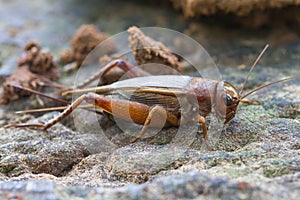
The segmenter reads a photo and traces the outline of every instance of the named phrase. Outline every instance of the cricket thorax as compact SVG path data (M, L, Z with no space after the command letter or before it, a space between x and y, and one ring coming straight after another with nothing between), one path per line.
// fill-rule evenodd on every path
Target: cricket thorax
M205 117L211 113L214 103L215 90L217 83L217 81L207 79L199 78L193 78L191 81L189 88L189 89L193 91L197 99L197 102L199 106L199 114L204 117Z

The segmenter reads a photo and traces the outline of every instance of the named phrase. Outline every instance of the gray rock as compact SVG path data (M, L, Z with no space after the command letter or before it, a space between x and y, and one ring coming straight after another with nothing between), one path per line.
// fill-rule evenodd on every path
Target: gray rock
M48 181L37 180L33 181L17 181L4 182L0 184L1 198L6 199L12 198L31 199L115 199L195 199L214 199L218 198L223 199L282 199L297 199L299 196L299 192L294 191L294 192L289 191L280 184L276 184L276 190L273 190L274 184L270 187L261 186L258 184L251 184L241 181L231 181L226 178L212 176L206 173L202 173L197 171L191 171L180 174L174 174L163 177L156 178L149 183L139 184L129 184L125 186L114 189L106 188L91 188L79 186L73 187L60 185L48 180Z

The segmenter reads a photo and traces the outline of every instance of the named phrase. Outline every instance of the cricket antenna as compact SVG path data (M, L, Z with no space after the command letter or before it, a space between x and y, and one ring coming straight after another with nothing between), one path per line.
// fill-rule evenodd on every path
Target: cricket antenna
M252 94L257 91L269 86L279 83L287 81L294 79L300 79L300 75L298 76L294 76L286 78L273 82L260 86L254 89L246 94L242 97L241 96L241 100L245 98L251 94Z
M244 81L243 86L239 94L240 97L244 91L246 85L249 77L253 70L256 65L261 58L262 56L265 52L269 46L269 44L267 44L261 52L251 67Z

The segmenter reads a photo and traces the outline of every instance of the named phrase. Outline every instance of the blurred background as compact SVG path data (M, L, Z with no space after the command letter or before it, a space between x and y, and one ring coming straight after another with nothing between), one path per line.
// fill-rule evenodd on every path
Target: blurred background
M23 45L29 40L35 39L55 53L69 46L69 41L75 30L83 24L94 24L102 31L111 35L127 30L130 26L135 25L139 27L150 26L155 26L173 29L187 34L204 46L218 65L234 66L244 64L249 64L265 44L269 43L271 47L267 53L272 55L265 57L263 62L267 60L273 65L291 64L299 60L299 54L295 54L295 51L299 52L300 20L300 10L297 6L297 1L228 1L213 1L199 0L168 0L128 1L90 0L86 1L80 0L53 1L47 0L33 0L25 3L19 0L0 1L0 29L1 33L0 40L0 53L1 75L8 73L15 58Z

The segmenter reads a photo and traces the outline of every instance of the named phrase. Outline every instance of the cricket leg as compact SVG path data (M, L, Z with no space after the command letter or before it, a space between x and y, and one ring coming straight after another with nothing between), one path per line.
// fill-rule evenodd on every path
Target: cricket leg
M63 119L67 116L74 110L80 107L80 104L84 101L95 106L96 107L104 111L113 115L138 124L145 124L149 115L151 108L147 105L140 103L127 100L113 99L102 96L95 93L88 93L82 95L78 98L71 104L61 113L52 119L51 119L45 123L23 124L8 125L4 127L7 128L31 127L39 127L43 129L41 130L46 130L54 125ZM177 125L178 121L177 117L167 111L167 123L170 125ZM157 107L154 111L159 110ZM159 108L162 110L164 108ZM152 113L150 117L151 120Z
M198 122L201 123L202 127L203 135L203 139L206 140L207 140L207 132L206 121L204 117L199 115L198 118Z
M6 128L14 128L31 127L39 127L43 129L41 130L45 130L49 128L57 123L67 116L75 109L79 106L82 101L83 101L88 97L86 93L78 98L71 104L61 113L57 116L50 120L45 123L41 123L23 124L17 124L7 125L3 127Z
M205 146L209 149L207 150L212 150L212 149L208 143L207 142L207 132L206 121L204 117L199 115L198 118L198 122L201 123L202 127L203 134L203 138Z
M145 133L153 117L157 117L166 115L166 123L168 124L177 125L179 124L179 120L177 117L160 106L154 106L150 111L145 121L142 129L139 134L135 138L131 140L131 143L133 143L140 139Z
M135 77L146 76L151 75L143 70L142 70L135 67L129 63L121 59L117 59L112 61L102 68L95 74L89 78L85 81L73 88L71 89L78 89L83 88L92 82L98 79L104 75L110 70L115 67L119 67L120 68L126 72L128 72L128 76L131 78Z

